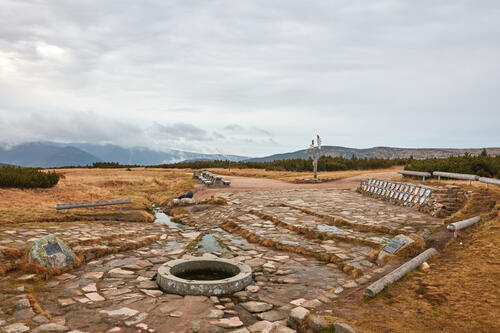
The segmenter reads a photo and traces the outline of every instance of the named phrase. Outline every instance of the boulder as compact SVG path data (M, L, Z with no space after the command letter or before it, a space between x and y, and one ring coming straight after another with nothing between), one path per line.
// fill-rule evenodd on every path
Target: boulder
M76 260L76 255L68 245L54 235L47 235L35 241L30 251L29 256L30 262L34 262L40 264L40 265L50 269L60 269L72 264Z
M178 196L177 199L181 199L188 198L193 198L194 193L190 190Z

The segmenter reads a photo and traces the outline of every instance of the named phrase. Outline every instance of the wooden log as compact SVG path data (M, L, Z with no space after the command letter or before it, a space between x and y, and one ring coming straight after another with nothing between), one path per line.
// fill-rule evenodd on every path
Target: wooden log
M408 273L412 271L416 268L421 264L429 259L433 254L437 252L433 247L428 249L399 267L375 282L369 286L365 289L364 294L368 296L373 297L383 290L385 286L394 283Z
M485 183L488 188L488 184L491 184L500 185L500 179L491 178L481 177L478 180L483 183Z
M476 175L469 174L465 174L446 172L434 171L433 174L435 176L449 178L467 180L471 181L474 180L478 180L480 177Z
M58 210L77 208L94 207L98 206L115 205L119 205L131 203L131 199L125 199L112 200L104 201L96 201L84 202L80 202L61 204L56 204L55 208Z
M427 177L431 177L432 175L431 173L427 172L412 171L406 170L399 170L398 173L404 175L414 176Z
M471 218L457 222L452 223L447 226L447 229L452 232L454 232L458 230L466 228L480 221L481 219L480 215L475 217Z

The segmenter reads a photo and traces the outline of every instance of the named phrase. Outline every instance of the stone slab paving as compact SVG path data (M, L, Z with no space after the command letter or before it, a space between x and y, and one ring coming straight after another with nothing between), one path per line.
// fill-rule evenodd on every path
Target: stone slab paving
M368 259L372 247L357 243L357 239L376 237L385 240L392 236L370 228L363 230L349 227L356 224L367 226L385 225L394 230L425 232L440 225L441 221L408 209L364 197L354 192L333 190L282 191L223 194L229 204L217 206L193 206L182 219L182 223L176 227L164 223L98 222L70 222L57 225L43 224L19 227L0 226L0 238L8 248L14 244L20 249L27 249L35 239L49 233L56 233L62 239L71 244L78 254L91 253L84 249L99 247L109 250L94 256L85 256L86 263L43 282L40 276L14 271L0 278L0 331L11 332L71 331L76 332L234 332L264 331L295 332L287 326L287 320L324 308L334 298L343 297L349 290L369 283L383 271ZM191 256L220 257L246 263L252 267L254 283L244 290L225 297L182 296L162 293L153 280L159 266L170 260ZM324 216L336 218L341 216L351 223L336 230L343 239L330 239L313 236L322 224L332 226ZM261 238L262 242L225 227L229 222ZM302 254L285 247L270 246L270 241L309 250ZM353 267L365 274L355 279L350 271L343 271L343 265ZM307 228L314 233L308 236L299 230L291 230L287 225ZM341 260L331 262L313 254L330 254ZM283 224L255 215L265 213ZM134 241L136 248L128 247Z

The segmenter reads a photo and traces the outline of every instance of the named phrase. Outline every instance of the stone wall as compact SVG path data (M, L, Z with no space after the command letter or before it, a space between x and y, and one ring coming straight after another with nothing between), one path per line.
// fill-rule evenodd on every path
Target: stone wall
M357 189L358 192L371 197L390 202L397 205L409 207L431 215L437 217L444 217L450 215L462 207L465 201L466 196L459 186L452 185L440 186L427 186L403 182L396 182L371 178L362 181Z

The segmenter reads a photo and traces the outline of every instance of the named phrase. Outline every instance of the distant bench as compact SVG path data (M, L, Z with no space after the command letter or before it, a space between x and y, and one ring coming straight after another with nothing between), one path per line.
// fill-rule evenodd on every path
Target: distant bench
M122 214L122 205L131 203L131 199L126 198L128 199L123 199L103 201L98 201L80 202L61 204L56 204L56 207L55 205L56 210L67 210L68 213L70 213L70 209L77 208L82 208L102 206L113 205L120 205L120 211Z
M402 175L403 179L405 175L410 176L414 176L423 177L423 180L424 182L426 177L431 177L432 175L431 173L427 172L411 171L405 170L401 170L397 172Z
M438 176L438 182L439 182L441 177L456 179L467 180L469 180L469 186L471 183L471 181L475 181L479 180L480 177L476 175L469 174L465 174L446 172L434 171L433 174L434 176Z
M226 180L223 180L221 176L216 175L208 171L203 171L201 174L194 170L193 174L193 178L197 179L204 184L208 186L229 186L231 182Z

